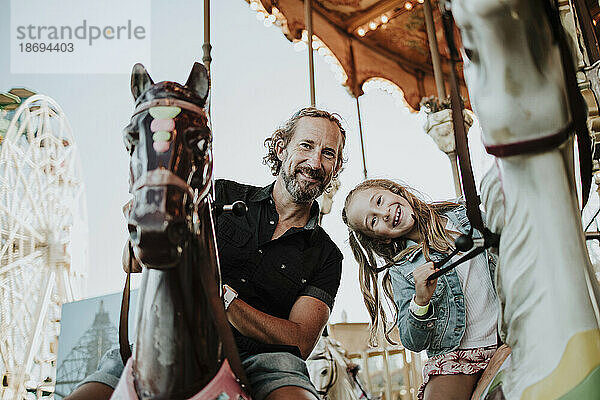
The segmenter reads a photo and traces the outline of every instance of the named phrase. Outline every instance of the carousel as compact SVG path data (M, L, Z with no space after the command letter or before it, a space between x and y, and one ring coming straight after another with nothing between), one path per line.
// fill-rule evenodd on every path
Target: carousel
M596 27L600 12L597 1L562 1L552 4L555 16L548 12L549 5L521 6L515 3L454 1L406 0L344 2L323 0L246 0L260 22L280 27L283 34L297 49L308 49L308 68L311 102L315 104L313 56L325 57L340 82L355 99L360 127L360 99L365 85L374 83L401 98L412 111L423 109L428 116L424 129L449 158L457 194L478 205L477 192L488 210L506 207L500 214L489 213L487 226L495 220L497 231L507 231L500 243L500 257L511 258L498 273L502 289L504 341L513 347L513 355L505 362L506 352L495 363L502 366L506 398L596 398L583 396L600 392L599 386L591 383L598 372L598 336L597 280L600 276L598 220L599 199L593 189L598 187L600 170L595 150L598 132L598 31ZM558 324L572 326L543 344L563 351L550 352L536 349L542 345L532 337L524 338L525 327L520 320L535 310L554 309L556 303L532 292L532 286L515 285L509 274L531 276L543 258L559 267L571 268L571 262L544 251L561 237L547 215L522 210L535 197L522 179L530 165L519 160L560 146L567 163L566 171L535 167L530 178L534 181L554 180L566 174L567 183L552 190L567 193L559 208L570 203L574 206L558 226L570 226L573 244L579 254L580 276L569 281L582 295L581 302L589 305L587 316L578 321L531 320L528 332L534 327L541 332ZM398 347L365 350L362 343L351 340L361 328L339 324L333 331L362 367L362 378L369 393L388 399L413 399L420 382L420 356ZM495 176L487 176L479 189L474 185L466 143L466 134L473 123L472 109L480 120L487 151L498 158ZM557 374L569 368L578 340L586 342L591 355L585 367L556 385ZM524 31L527 23L545 19L547 25L539 29L554 32L554 53L538 53L523 44L529 41L545 49L548 39ZM532 79L535 84L523 85L528 95L510 93L510 83L488 60L497 59L498 65L512 72L511 79ZM479 399L500 386L499 374L489 371L473 398ZM369 367L371 356L381 357L383 364L375 374L384 373L383 385L376 385ZM400 364L406 370L400 380L394 378L389 362L395 353L403 354ZM578 158L574 162L567 143L567 134L577 130ZM566 110L564 119L541 122L548 109ZM508 137L497 131L514 119L531 120L520 127L508 128ZM369 137L360 128L364 176L369 177L364 143ZM540 102L548 95L566 99L562 106ZM310 371L319 384L331 387L331 382L318 373ZM504 35L522 43L511 47L497 40ZM514 240L532 253L526 255L515 250ZM548 222L530 226L513 220ZM499 96L497 107L490 104L492 96ZM526 302L531 309L527 311L516 305ZM456 25L445 22L455 13ZM489 43L472 42L484 36ZM596 177L589 197L592 174ZM544 96L541 89L554 88ZM531 254L536 250L543 252L534 258ZM519 234L521 230L528 231L526 238ZM537 193L554 193L545 188ZM564 128L555 133L549 127ZM567 57L576 67L568 67ZM518 173L511 177L511 167ZM580 235L585 231L586 243ZM521 19L522 23L507 23ZM491 115L504 112L501 117Z
M284 36L298 49L307 49L311 104L316 104L313 56L323 56L355 101L360 126L360 99L364 85L373 82L402 98L411 110L423 109L428 114L424 129L449 158L454 178L456 194L465 196L471 225L484 227L477 208L480 200L488 211L486 225L501 237L500 242L484 246L498 246L501 260L496 279L502 308L501 337L512 349L498 354L482 378L472 399L497 398L519 399L596 398L600 392L600 348L598 298L599 257L598 194L600 167L597 157L599 87L598 80L599 51L597 22L600 17L600 6L595 1L520 2L400 0L343 2L324 0L246 0L260 22L280 27ZM341 343L325 337L309 361L313 378L323 398L361 398L413 399L420 381L420 356L401 348L363 349L363 342L351 340L360 336L360 328L339 324L329 327L363 368L362 381L354 378L355 395L332 388L340 375L332 364L326 374L326 360L332 360ZM484 178L479 190L473 182L466 135L473 122L473 110L482 127L486 150L497 158L496 165ZM381 356L380 372L385 373L382 386L374 386L369 365L371 356ZM402 379L394 379L388 360L401 353ZM364 178L369 177L363 140L369 139L360 129ZM549 316L557 310L573 317L561 319ZM567 283L551 295L546 288L555 288L558 281ZM575 303L582 306L574 316L568 307ZM511 45L502 40L510 36Z
M365 84L374 84L402 99L413 112L424 108L428 118L424 129L448 157L456 193L465 197L470 224L484 231L480 203L486 210L484 239L470 244L470 255L492 246L499 249L500 261L496 277L501 309L500 336L512 351L499 352L480 380L472 399L596 399L600 392L600 291L597 266L592 265L600 241L597 185L600 168L596 151L600 90L600 52L596 24L600 16L600 6L595 1L407 0L244 0L262 24L278 26L295 48L307 50L311 105L317 104L318 95L314 83L314 57L324 57L354 100L360 124L360 99ZM214 231L212 136L208 119L211 57L209 0L205 0L205 38L203 64L195 63L184 86L170 81L155 84L143 65L135 64L131 78L132 93L138 105L123 136L134 166L165 151L167 138L160 142L154 133L156 125L174 126L173 119L189 125L195 135L177 146L191 146L184 162L165 172L135 171L131 190L135 197L125 210L134 244L125 251L124 268L131 271L136 263L144 264L134 356L130 358L127 329L121 331L121 355L128 364L112 398L131 399L158 397L196 399L251 399L251 394L222 307ZM76 282L83 271L69 266L64 256L75 216L65 210L81 198L72 140L59 107L49 99L33 96L22 104L5 132L0 161L0 190L13 189L2 204L8 211L2 215L1 273L12 272L3 287L22 289L8 292L3 300L2 322L15 321L14 310L24 310L36 328L34 337L24 337L20 320L10 324L23 338L7 344L19 335L4 333L0 347L4 359L3 398L22 398L35 387L39 393L47 379L41 365L53 361L48 351L57 328L50 306L77 297ZM308 360L311 377L323 399L416 399L423 357L398 346L365 347L366 324L332 324ZM485 149L497 159L478 189L474 182L467 143L467 132L476 117L482 127ZM186 316L186 325L204 336L198 342L174 322L172 327L154 315L157 309L177 320L191 303L200 311ZM148 198L149 188L167 198L167 185L178 189L177 202L159 213ZM37 200L22 182L23 170L48 187L36 191L51 197ZM22 302L24 281L36 279L36 312L27 309L33 302ZM163 371L152 364L156 357L169 357L175 367ZM185 306L172 300L164 287L177 287ZM327 217L333 194L322 200L322 218ZM368 155L362 145L363 178L368 178ZM43 131L50 118L57 118L60 130ZM129 298L129 274L123 299L125 317ZM244 213L242 206L226 205L225 212ZM155 337L161 337L161 354L153 353ZM58 189L68 204L52 202ZM154 244L172 242L176 236L175 248L161 248ZM370 139L359 124L361 144ZM17 196L28 199L25 206L15 206ZM200 255L203 267L199 272L189 266L197 264ZM38 209L52 203L52 213ZM158 217L162 223L163 231L155 230ZM177 273L166 274L176 263Z

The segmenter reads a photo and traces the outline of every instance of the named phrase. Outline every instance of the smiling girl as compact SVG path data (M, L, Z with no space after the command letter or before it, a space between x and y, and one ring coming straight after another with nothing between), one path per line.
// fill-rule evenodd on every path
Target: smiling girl
M359 265L359 279L364 300L371 318L371 341L374 345L379 324L384 326L386 339L391 343L389 336L394 324L388 324L377 281L377 273L385 271L382 284L385 297L391 301L403 346L415 352L426 350L429 358L424 367L424 382L418 393L418 399L469 399L480 376L498 346L497 335L498 302L493 283L495 259L491 253L486 252L464 263L437 279L428 282L427 278L436 271L434 262L440 260L453 250L456 237L469 232L470 228L464 205L453 202L424 202L403 186L386 178L364 181L348 194L342 214L342 219L349 229L349 241L354 255ZM378 267L377 258L382 258L387 264L383 267ZM473 238L482 236L474 230Z

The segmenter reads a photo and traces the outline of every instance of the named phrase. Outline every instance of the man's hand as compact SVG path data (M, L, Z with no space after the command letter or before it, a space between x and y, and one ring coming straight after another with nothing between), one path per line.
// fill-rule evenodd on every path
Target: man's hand
M329 307L322 301L309 296L302 296L297 299L292 308L288 319L281 319L262 312L252 307L239 298L232 301L227 311L229 322L242 334L263 343L270 344L297 346L304 360L309 356L317 342L329 317Z
M437 271L432 262L429 262L418 267L413 271L413 275L415 282L415 288L416 292L415 297L415 301L418 305L423 306L427 305L432 297L437 285L437 279L429 281L426 279L432 274Z

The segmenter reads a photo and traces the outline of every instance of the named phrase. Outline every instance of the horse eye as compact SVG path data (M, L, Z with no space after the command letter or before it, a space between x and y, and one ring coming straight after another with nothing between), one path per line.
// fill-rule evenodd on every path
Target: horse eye
M473 51L471 49L465 48L465 54L468 59L471 59L473 54Z
M469 48L464 47L466 48L463 49L463 56L469 61L476 63L477 61L477 52Z
M203 131L200 129L193 127L189 128L184 131L184 137L185 141L190 148L195 148L197 144L202 137Z
M325 369L321 371L321 375L323 376L327 375L327 370Z

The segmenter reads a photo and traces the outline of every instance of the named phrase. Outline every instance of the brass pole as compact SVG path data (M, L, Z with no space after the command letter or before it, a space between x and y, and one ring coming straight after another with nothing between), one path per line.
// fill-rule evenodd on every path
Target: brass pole
M406 387L409 395L411 399L413 398L411 393L410 392L410 388L414 386L413 385L410 373L410 366L407 360L406 351L410 351L405 348L404 348L401 353L403 362L403 366L402 371L403 377L405 384L404 386Z
M211 55L211 51L212 47L210 43L210 0L204 0L204 43L202 47L203 49L203 56L202 60L206 68L209 73L210 78L210 64L212 60Z
M366 383L367 388L367 392L373 392L374 388L371 382L371 378L369 368L369 354L368 352L363 350L361 353L361 359L363 360L364 372L364 376Z
M304 0L305 10L305 20L307 32L308 40L309 80L310 78L310 96L311 106L315 107L316 103L315 96L315 88L314 65L313 57L312 38L313 34L312 17L312 11L311 0Z
M443 74L437 39L430 0L424 0L423 3L424 12L427 34L434 73L434 77L437 90L437 95L440 100L444 99L446 96L445 84ZM456 196L461 196L462 192L460 180L460 176L457 161L457 154L454 152L448 154L451 164Z
M359 133L360 137L361 149L362 157L363 169L364 179L367 179L367 173L366 160L364 144L363 138L363 134L361 116L359 101L359 97L357 95L356 100L356 102L358 119Z
M430 0L424 0L423 3L424 12L427 34L434 73L434 76L439 100L444 99L446 95L444 80L438 46Z
M392 382L390 370L389 365L389 356L386 344L385 346L384 344L382 354L384 366L385 388L384 386L385 394L385 399L392 399Z

